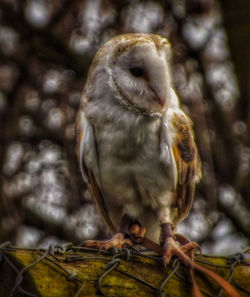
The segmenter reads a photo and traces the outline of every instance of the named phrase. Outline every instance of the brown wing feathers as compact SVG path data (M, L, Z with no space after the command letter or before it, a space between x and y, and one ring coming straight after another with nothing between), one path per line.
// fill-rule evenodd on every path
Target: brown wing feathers
M175 114L173 117L172 123L176 133L176 137L174 141L173 152L176 164L178 178L176 190L176 204L178 209L179 219L183 220L188 214L192 205L194 192L195 183L200 175L200 166L198 154L196 146L194 141L192 132L191 123L184 115L179 114Z
M82 156L79 155L83 153L80 150L81 144L83 140L84 133L86 133L86 131L84 131L84 126L83 121L85 120L80 113L84 111L79 111L77 116L75 133L76 139L76 152L78 159L81 164L79 164L80 166L83 170L82 174L85 173L84 176L86 173L86 182L92 198L95 200L95 204L97 207L99 212L103 218L107 226L111 233L115 233L117 231L108 214L102 195L93 173L90 169L86 168L86 167L83 161Z
M100 190L93 174L90 170L87 170L88 178L89 176L89 181L88 188L91 194L91 196L95 201L95 205L96 205L108 228L111 233L113 233L117 232L117 231L114 225L109 216Z

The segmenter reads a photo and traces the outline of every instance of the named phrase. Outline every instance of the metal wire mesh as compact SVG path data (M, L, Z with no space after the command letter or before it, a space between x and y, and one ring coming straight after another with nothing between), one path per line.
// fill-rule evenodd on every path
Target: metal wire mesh
M103 286L103 279L115 271L122 275L132 279L143 285L144 289L152 291L153 296L162 297L166 296L166 289L169 281L174 275L182 281L186 283L190 283L190 279L178 269L183 265L177 258L171 262L171 269L168 274L166 269L166 275L158 288L142 278L127 272L120 268L120 264L121 260L132 261L134 256L153 260L160 265L162 261L161 257L148 254L146 250L139 250L133 247L129 247L114 251L107 251L73 245L69 243L59 246L55 246L51 245L48 249L38 248L19 248L10 244L10 242L6 242L0 245L0 262L6 262L16 274L15 282L9 293L8 297L12 297L19 292L24 296L39 297L35 294L27 291L22 284L25 272L39 263L46 261L57 267L65 277L65 281L74 282L77 286L77 290L72 297L78 297L83 292L86 282L78 276L75 272L71 272L61 265L62 259L57 256L64 256L63 263L69 263L86 261L97 261L105 263L103 267L104 272L99 275L97 282L97 294L110 297L105 290ZM234 278L235 268L239 265L243 265L250 266L249 258L250 248L248 248L241 253L229 257L225 257L227 265L214 264L204 260L205 256L200 257L196 254L195 261L203 265L207 265L225 269L230 271L227 281L237 288L241 292L250 296L250 291L246 288L242 287ZM27 250L36 252L37 256L33 262L21 269L18 269L9 256L9 252L14 252L19 250ZM217 295L213 295L203 290L200 292L209 297L222 296L224 290L218 289Z

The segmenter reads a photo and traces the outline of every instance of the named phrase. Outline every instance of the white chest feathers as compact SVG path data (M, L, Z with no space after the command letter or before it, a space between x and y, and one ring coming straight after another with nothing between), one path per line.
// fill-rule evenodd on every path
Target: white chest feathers
M99 155L100 177L102 189L106 199L112 199L113 204L120 206L126 205L130 212L134 211L136 216L139 212L143 211L143 207L147 206L156 210L163 204L171 205L171 201L164 201L164 197L171 192L172 181L169 172L170 168L161 162L160 155L161 119L149 120L151 121L142 120L138 120L137 124L125 127L109 124L103 125L102 129L99 128L96 136ZM166 200L171 200L170 197Z

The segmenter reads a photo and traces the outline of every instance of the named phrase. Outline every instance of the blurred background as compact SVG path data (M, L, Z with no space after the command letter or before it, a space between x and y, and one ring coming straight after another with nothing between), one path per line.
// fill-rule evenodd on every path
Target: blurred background
M8 240L21 247L39 246L46 247L51 243L58 244L70 241L76 244L88 238L105 238L109 236L98 214L79 172L74 149L74 122L89 65L97 49L107 40L118 33L133 32L153 32L168 38L173 46L173 79L183 108L192 118L203 166L203 179L197 188L195 201L190 215L179 227L179 231L201 244L204 253L217 254L228 254L236 252L249 245L250 239L250 51L250 2L246 0L194 0L139 1L92 0L0 0L0 242Z

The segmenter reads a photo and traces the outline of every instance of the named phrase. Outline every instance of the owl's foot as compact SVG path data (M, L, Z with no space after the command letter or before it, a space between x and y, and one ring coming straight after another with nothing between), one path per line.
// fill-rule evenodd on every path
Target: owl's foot
M184 265L188 267L192 267L193 256L193 252L195 249L199 249L199 245L198 244L194 242L190 242L184 245L180 246L178 242L171 236L172 237L168 237L164 240L163 251L164 249L163 256L163 260L165 265L168 265L171 260L173 256L175 256L180 260L181 260Z
M221 276L205 267L193 261L194 250L198 249L200 252L200 248L198 244L194 242L192 242L184 236L180 234L173 234L173 229L172 225L168 223L164 223L161 227L161 239L163 250L163 256L164 264L168 265L171 260L173 256L177 257L188 269L189 274L192 285L193 296L198 297L202 297L202 295L194 277L194 270L197 270L207 277L211 278L221 286L230 297L241 297L237 292L231 285L228 281L224 280Z
M127 245L132 245L132 241L128 238L127 238L125 234L121 232L117 232L110 240L101 241L95 240L88 240L81 243L81 246L103 250L120 249Z
M125 214L122 218L120 226L120 230L109 240L104 241L92 240L87 240L80 245L91 248L96 248L101 250L120 249L124 247L125 246L130 246L134 244L140 244L143 242L145 233L146 233L146 229L136 220Z
M184 265L188 267L192 267L192 265L194 250L198 249L200 252L200 248L198 244L194 242L190 242L187 238L182 235L178 234L174 235L172 225L167 223L163 223L165 224L162 224L162 234L163 256L163 260L165 265L168 265L171 260L173 256L177 257Z

